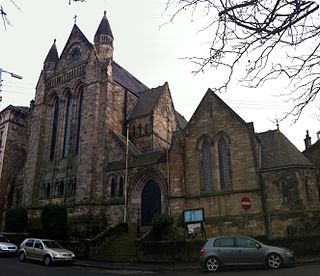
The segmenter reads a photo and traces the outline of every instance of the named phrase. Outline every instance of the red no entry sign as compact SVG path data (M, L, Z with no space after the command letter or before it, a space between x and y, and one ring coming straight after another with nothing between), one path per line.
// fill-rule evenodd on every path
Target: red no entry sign
M251 201L249 197L247 196L245 196L241 198L241 204L242 208L246 211L250 209L251 207Z

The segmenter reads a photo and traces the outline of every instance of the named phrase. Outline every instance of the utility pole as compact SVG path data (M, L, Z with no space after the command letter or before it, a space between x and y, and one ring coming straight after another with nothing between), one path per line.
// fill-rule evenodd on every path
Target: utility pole
M11 75L11 77L16 78L21 80L22 78L23 77L12 72L7 71L1 68L0 69L0 93L2 90L1 91L2 83L2 73L6 73ZM0 96L0 103L2 100L2 96Z

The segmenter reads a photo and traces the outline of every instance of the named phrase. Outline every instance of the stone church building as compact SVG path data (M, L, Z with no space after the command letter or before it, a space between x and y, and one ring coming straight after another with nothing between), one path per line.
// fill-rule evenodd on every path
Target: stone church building
M168 82L150 89L115 61L113 54L114 37L105 13L91 43L75 23L60 56L54 42L46 57L36 88L35 102L30 115L30 133L27 155L22 178L22 205L28 208L31 219L39 215L43 206L49 203L62 203L67 205L70 222L79 223L102 222L106 225L116 222L126 221L130 223L136 223L139 211L142 225L150 225L154 214L164 213L172 215L177 222L183 220L183 213L187 210L200 209L204 210L204 226L207 236L237 233L273 237L300 234L318 227L320 209L315 167L278 129L255 134L253 123L247 123L212 91L208 90L188 123L175 109ZM243 197L251 198L251 208L245 212L240 205Z

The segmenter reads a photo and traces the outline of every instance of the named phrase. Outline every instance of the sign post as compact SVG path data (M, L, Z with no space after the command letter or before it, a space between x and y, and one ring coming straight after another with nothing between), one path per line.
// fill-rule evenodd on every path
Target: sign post
M251 199L247 196L245 196L241 198L241 205L244 210L245 210L246 214L246 231L248 235L248 216L247 212L251 207Z

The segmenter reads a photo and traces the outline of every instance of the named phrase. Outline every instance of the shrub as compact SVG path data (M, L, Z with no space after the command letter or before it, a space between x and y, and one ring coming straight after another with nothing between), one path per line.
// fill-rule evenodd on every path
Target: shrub
M61 239L63 240L68 238L68 226L67 209L65 205L51 204L47 204L44 208L41 214L41 222L43 229L44 234L49 238L56 239Z
M174 224L172 223L174 222L173 217L170 216L166 214L158 214L160 215L156 215L152 220L152 225L153 229L157 230L161 230L169 227Z
M24 208L16 208L12 209L9 209L6 213L5 230L8 232L23 232L25 229L27 224L28 218L28 213L26 209Z
M151 238L157 240L167 240L174 239L174 233L172 227L172 226L174 222L173 217L170 216L166 214L159 214L154 217L152 221L152 232Z

